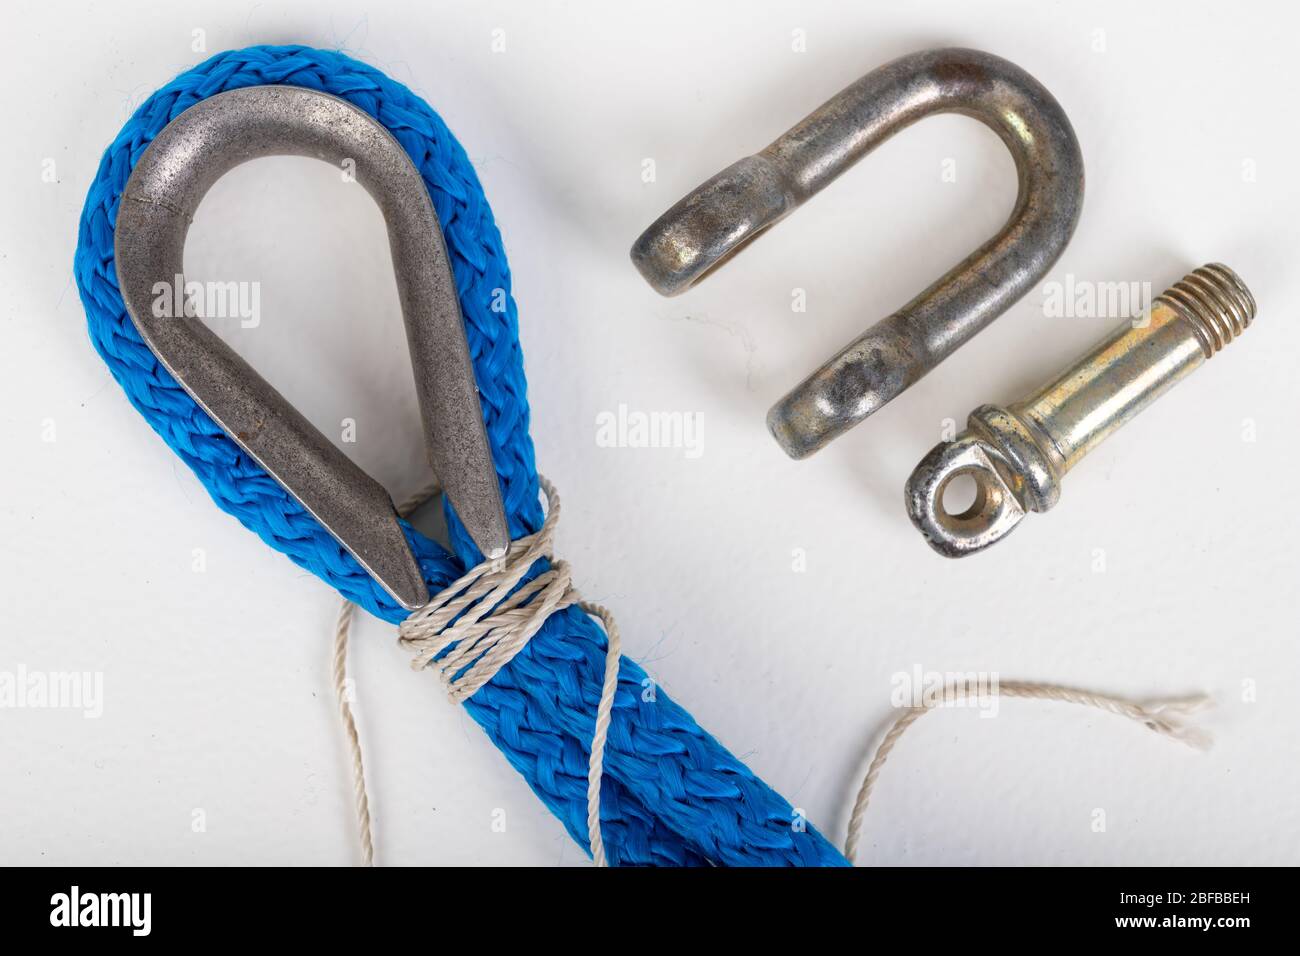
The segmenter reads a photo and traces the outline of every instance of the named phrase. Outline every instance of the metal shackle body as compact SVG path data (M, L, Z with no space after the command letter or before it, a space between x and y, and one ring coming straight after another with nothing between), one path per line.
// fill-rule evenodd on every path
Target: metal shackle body
M900 130L931 114L953 112L974 117L993 129L1013 154L1020 188L1011 216L1000 231L909 303L867 330L777 403L768 414L768 426L782 448L793 458L806 458L893 399L1020 299L1052 267L1073 234L1081 210L1084 182L1082 155L1067 116L1052 95L1026 71L999 57L968 49L943 49L907 55L870 72L827 102L759 153L738 161L679 201L644 232L631 249L631 259L652 287L666 296L683 292Z

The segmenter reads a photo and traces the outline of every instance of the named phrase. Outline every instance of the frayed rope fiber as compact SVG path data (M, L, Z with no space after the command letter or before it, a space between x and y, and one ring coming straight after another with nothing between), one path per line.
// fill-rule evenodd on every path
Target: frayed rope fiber
M269 544L373 614L395 624L407 616L317 522L216 425L162 367L130 321L116 282L113 229L122 192L135 163L156 134L188 107L219 92L256 85L287 84L322 91L347 100L383 124L408 153L426 182L450 252L489 438L513 539L539 531L543 520L514 300L503 245L478 179L462 148L431 108L404 86L342 53L292 46L262 46L219 54L174 79L144 102L109 146L91 185L82 217L74 268L93 343L137 410L193 471L217 504ZM611 865L846 865L848 861L782 799L660 690L643 695L647 674L634 662L623 657L605 753L600 826ZM463 705L579 845L587 848L587 759L604 672L605 634L589 616L576 606L556 612L518 654ZM452 509L444 504L454 554L405 525L431 593L439 592L482 559ZM491 308L497 290L505 290L505 311ZM539 560L532 573L544 573L549 563Z

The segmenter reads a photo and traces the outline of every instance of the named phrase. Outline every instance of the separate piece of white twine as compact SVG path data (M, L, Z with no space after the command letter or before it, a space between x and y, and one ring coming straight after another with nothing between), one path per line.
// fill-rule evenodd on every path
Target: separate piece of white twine
M1141 723L1157 733L1201 749L1210 746L1209 734L1182 721L1182 716L1207 707L1212 701L1205 695L1155 699L1145 702L1137 702L1120 697L1102 694L1054 684L1019 681L999 681L995 695L1005 697L1053 700L1098 708ZM964 698L981 694L979 687L968 684L949 684L920 705L907 708L891 724L878 745L863 780L850 814L844 851L849 862L855 862L863 818L881 770L903 733L925 713Z
M550 481L539 475L539 483L547 499L547 513L541 530L512 542L506 556L481 563L451 584L399 625L399 644L416 652L411 668L419 671L432 666L438 673L453 704L467 700L518 654L554 612L573 605L602 621L607 640L604 676L590 751L588 771L588 830L592 859L598 867L607 865L599 818L603 758L617 682L621 641L613 615L604 606L583 600L572 586L568 562L553 559L552 541L560 513L560 499ZM354 605L345 599L339 618L334 649L334 681L352 762L355 803L361 841L363 865L373 865L373 838L359 737L348 698L345 668L347 642ZM406 518L439 491L431 484L397 507L398 514ZM551 559L551 567L514 591L534 564L542 558Z
M399 626L399 643L416 652L412 669L436 669L453 703L465 702L520 651L553 612L575 604L602 622L607 638L604 679L597 710L588 768L588 829L593 862L598 866L608 865L600 830L599 810L604 751L617 681L621 642L614 616L603 606L583 600L573 588L568 563L553 558L552 541L560 513L560 499L552 484L539 474L539 482L547 500L547 515L540 531L512 542L505 557L482 563L451 584ZM1209 745L1209 735L1180 718L1210 704L1205 694L1143 702L1049 683L1001 680L994 694L1005 697L1051 700L1093 707L1137 721L1155 732L1201 749ZM355 604L344 600L338 619L332 660L335 688L353 766L353 787L363 866L373 866L374 853L372 828L361 747L346 676L347 645ZM905 731L925 713L969 696L989 693L988 688L952 683L895 718L879 743L864 777L850 815L844 852L850 863L855 861L864 816L883 765ZM439 491L433 483L399 505L398 514L406 518ZM535 562L543 557L551 560L551 567L511 594Z

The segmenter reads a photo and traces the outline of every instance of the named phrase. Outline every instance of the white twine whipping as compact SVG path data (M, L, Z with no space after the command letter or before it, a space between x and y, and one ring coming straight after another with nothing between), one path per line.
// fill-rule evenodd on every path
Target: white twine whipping
M444 589L399 625L399 644L416 652L411 668L437 671L452 703L463 703L484 685L528 643L553 612L575 605L601 621L607 638L605 669L590 751L588 773L588 831L593 860L598 867L608 865L598 820L604 752L617 682L621 640L613 615L603 606L583 600L572 586L568 562L553 559L552 541L560 513L560 499L552 484L539 474L539 482L547 500L547 513L541 530L512 542L504 558L483 562ZM346 696L345 657L353 605L345 600L337 631L334 658L335 684L352 761L355 803L361 838L363 865L373 865L373 842L361 751L355 721ZM432 484L398 507L398 513L405 517L438 492ZM513 592L536 561L550 558L550 568Z

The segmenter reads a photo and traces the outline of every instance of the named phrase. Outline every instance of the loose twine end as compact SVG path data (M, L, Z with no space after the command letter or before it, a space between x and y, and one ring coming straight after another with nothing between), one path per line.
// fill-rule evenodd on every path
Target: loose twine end
M1212 706L1212 699L1204 694L1152 699L1142 702L1056 684L1020 681L1000 681L994 694L1005 697L1050 700L1089 706L1123 716L1142 724L1152 731L1200 750L1209 749L1213 739L1207 731L1191 724L1183 718ZM961 699L981 694L981 690L968 684L947 684L941 693L934 695L921 706L909 707L894 719L882 737L864 776L849 817L844 852L849 862L855 862L864 818L881 770L903 733L925 713Z

